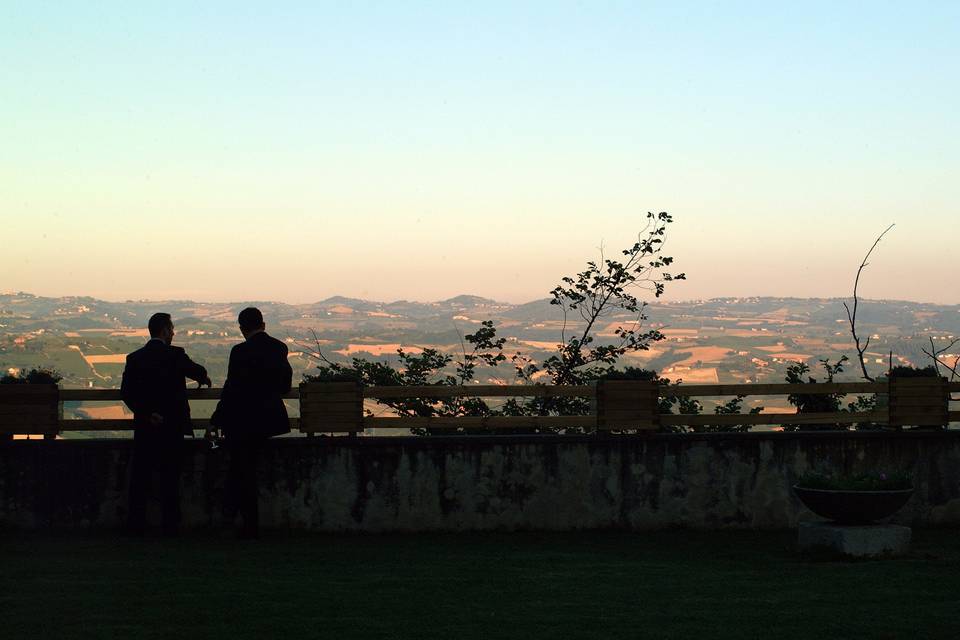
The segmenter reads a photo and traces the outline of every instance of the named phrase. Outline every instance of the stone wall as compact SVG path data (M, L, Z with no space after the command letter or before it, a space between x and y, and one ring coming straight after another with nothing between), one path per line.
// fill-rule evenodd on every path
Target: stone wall
M900 469L913 471L917 491L893 522L914 525L960 525L960 433L954 432L859 433L771 433L581 437L530 436L432 437L288 438L269 441L260 466L260 503L262 526L330 531L364 531L642 529L681 527L704 529L739 528L786 528L816 518L791 495L790 486L797 476L813 468L835 470ZM123 521L132 442L128 440L63 440L0 442L0 526L11 528L61 527L119 527ZM222 526L221 507L228 452L208 452L203 442L185 443L182 499L185 528Z

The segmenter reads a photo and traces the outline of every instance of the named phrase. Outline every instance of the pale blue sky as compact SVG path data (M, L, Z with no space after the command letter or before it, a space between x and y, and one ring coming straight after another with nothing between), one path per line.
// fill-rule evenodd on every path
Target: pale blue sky
M668 210L676 216L669 247L691 280L672 289L672 299L730 295L845 296L862 253L889 223L897 222L864 278L864 295L958 304L957 203L960 198L960 3L638 3L218 3L82 3L6 2L0 4L0 218L3 228L1 290L123 298L270 299L307 302L335 294L380 299L436 299L468 292L516 302L542 296L562 277L595 256L597 246L627 246L647 210Z

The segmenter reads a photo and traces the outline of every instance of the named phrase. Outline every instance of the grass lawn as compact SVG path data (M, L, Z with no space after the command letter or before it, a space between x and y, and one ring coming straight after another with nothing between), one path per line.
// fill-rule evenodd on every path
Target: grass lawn
M263 541L246 543L197 532L178 540L127 540L104 533L0 533L0 638L363 638L725 638L960 638L960 531L915 531L912 555L896 560L849 562L804 560L794 551L795 532L522 533L349 536L269 533Z

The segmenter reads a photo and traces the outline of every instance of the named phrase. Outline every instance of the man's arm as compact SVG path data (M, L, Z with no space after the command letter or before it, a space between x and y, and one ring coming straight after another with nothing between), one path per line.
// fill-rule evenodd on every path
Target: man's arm
M278 378L281 384L281 394L286 394L292 389L292 368L289 362L288 355L288 349L285 344L281 343L282 349L282 364L280 370L280 374Z
M237 368L236 345L231 350L228 362L228 369L227 376L222 389L220 399L211 417L211 424L217 427L224 427L229 419L228 414L232 396L236 385Z
M122 375L121 390L121 398L128 408L136 414L143 414L146 410L142 398L142 383L135 361L133 363L129 354L126 359L125 367Z
M191 360L184 350L180 350L178 358L178 367L184 376L199 383L202 386L212 387L212 383L205 368Z

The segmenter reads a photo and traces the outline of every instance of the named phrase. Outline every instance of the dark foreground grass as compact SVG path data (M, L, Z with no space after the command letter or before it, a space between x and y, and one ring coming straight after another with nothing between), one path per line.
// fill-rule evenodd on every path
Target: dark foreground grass
M0 534L0 638L21 638L511 638L893 638L960 638L960 531L917 531L911 556L894 560L855 562L803 560L795 551L795 533L724 532L714 533L674 531L653 533L485 534L346 536L275 534L252 544L195 533L176 541L120 539L107 534Z

